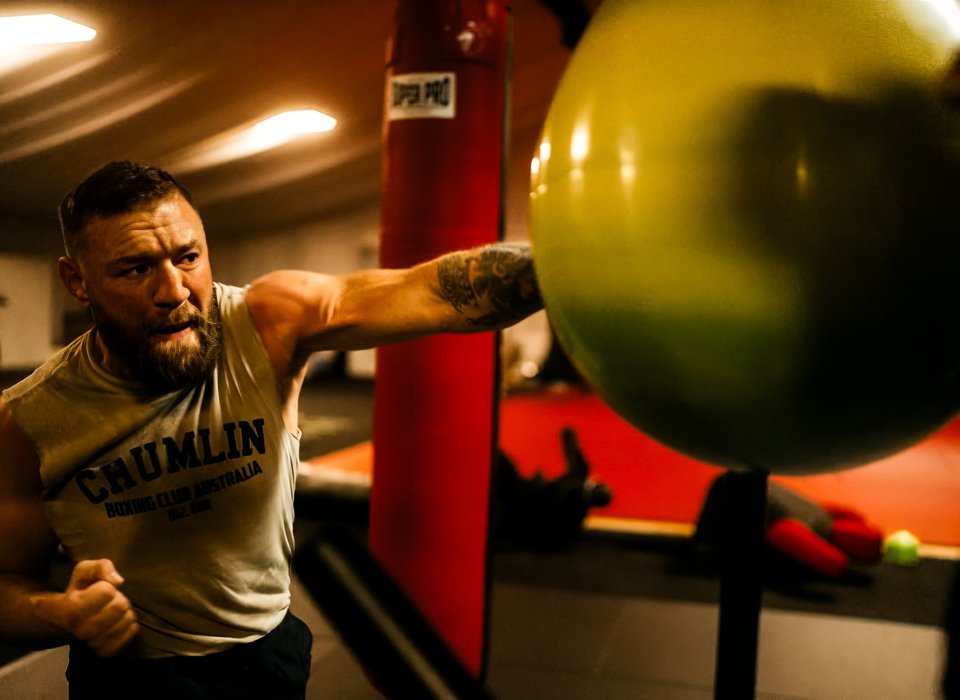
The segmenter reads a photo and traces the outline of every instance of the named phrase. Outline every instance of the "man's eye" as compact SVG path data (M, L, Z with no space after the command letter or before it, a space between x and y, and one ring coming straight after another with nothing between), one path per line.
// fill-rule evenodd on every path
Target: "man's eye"
M140 264L126 269L122 272L122 276L133 277L145 275L149 270L150 266L146 264Z
M200 253L190 253L182 257L181 262L188 264L193 264L197 262L200 257Z

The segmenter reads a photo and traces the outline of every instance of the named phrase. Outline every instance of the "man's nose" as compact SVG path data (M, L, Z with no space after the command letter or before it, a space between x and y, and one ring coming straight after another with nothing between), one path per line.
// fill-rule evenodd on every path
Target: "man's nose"
M178 307L189 298L190 293L183 283L183 272L171 263L167 262L159 266L157 270L156 286L154 292L154 301L156 305L173 309Z

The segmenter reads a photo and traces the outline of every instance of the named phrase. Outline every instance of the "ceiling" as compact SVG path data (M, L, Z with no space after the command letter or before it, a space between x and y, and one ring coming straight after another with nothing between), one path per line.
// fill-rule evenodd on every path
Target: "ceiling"
M51 12L97 29L93 42L15 53L0 51L0 251L46 252L59 248L55 210L62 196L88 172L111 159L131 159L162 166L177 175L198 199L211 240L268 232L379 204L384 57L397 0L279 0L271 3L206 0L37 2L1 4L0 15ZM568 57L561 17L583 17L600 3L575 0L512 0L513 48L510 188L525 191L524 173L542 120ZM336 131L312 135L261 154L220 162L209 154L227 136L281 110L316 108L339 119Z

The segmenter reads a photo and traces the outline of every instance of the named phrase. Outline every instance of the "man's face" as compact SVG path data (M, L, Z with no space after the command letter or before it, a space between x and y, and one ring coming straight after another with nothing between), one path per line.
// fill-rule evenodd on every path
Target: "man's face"
M97 330L97 341L104 367L121 376L142 381L158 391L168 391L194 384L201 380L218 356L220 338L219 311L213 293L212 276L202 222L193 207L178 194L145 205L142 210L89 221L85 231L86 249L72 265L80 271L68 288L91 308Z

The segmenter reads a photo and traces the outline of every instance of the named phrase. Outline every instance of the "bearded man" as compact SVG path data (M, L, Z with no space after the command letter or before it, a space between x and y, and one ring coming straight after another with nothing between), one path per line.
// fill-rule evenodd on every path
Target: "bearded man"
M37 645L70 644L70 698L148 697L302 698L309 672L310 631L289 612L294 486L299 458L298 401L309 357L314 351L359 349L434 333L493 330L514 323L542 306L527 247L500 244L453 253L404 270L367 270L338 276L296 270L270 273L241 289L214 282L202 221L188 191L162 169L116 161L93 173L64 199L59 211L66 255L59 260L59 276L69 293L91 312L94 327L0 397L0 636ZM48 582L50 564L58 544L76 564L66 591L54 590Z

